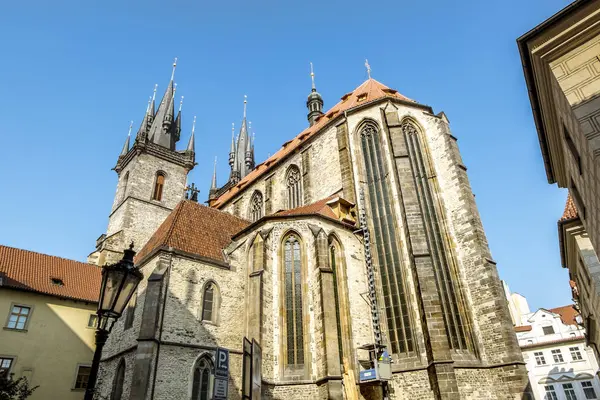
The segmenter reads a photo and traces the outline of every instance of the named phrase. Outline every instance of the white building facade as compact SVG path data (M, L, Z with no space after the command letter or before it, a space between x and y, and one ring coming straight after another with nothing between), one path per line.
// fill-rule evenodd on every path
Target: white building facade
M585 330L577 324L576 319L579 315L573 306L567 306L551 309L545 309L541 308L534 312L530 312L525 298L517 294L508 294L511 311L517 309L515 322L515 330L527 369L532 391L536 400L565 400L600 399L600 381L597 375L598 371L598 362L592 348L586 345ZM516 297L521 301L515 302Z

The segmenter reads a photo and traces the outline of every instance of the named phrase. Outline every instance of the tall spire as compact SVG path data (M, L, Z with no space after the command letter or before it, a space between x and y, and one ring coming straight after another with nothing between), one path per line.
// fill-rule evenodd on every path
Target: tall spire
M194 116L193 121L192 129L191 134L187 147L186 151L191 152L195 152L195 130L196 120L196 116Z
M237 142L235 157L235 164L238 169L240 179L247 175L252 168L251 167L250 141L248 132L247 111L247 96L244 94L244 99L243 118Z
M180 132L180 124L179 127L174 119L175 110L174 99L177 84L174 81L174 76L177 63L177 58L174 59L171 78L157 111L153 119L148 135L151 141L155 143L171 150L175 150L175 143L179 140Z
M129 151L130 143L130 139L133 123L131 120L129 128L128 135L125 142L121 152L120 155L120 157L124 157Z
M310 64L310 74L312 83L312 87L311 92L308 97L306 103L308 110L308 114L307 116L310 126L313 126L316 122L319 116L323 115L323 100L321 96L316 89L314 75L315 77L312 61Z
M158 84L155 84L152 97L151 99L150 110L150 114L153 118L155 115L156 109L155 105L156 93L158 86Z
M211 187L211 191L217 189L217 157L215 156L214 164L214 168L213 173Z

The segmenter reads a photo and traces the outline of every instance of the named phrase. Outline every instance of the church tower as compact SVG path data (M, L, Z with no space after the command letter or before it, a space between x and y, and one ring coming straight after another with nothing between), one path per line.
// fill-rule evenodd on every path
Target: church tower
M312 90L308 97L306 104L309 111L307 117L311 127L314 125L319 116L323 115L323 110L322 112L324 102L320 94L316 90L315 82L314 77L313 65L311 61L310 65L311 69Z
M181 128L181 102L175 115L175 97L177 85L174 81L176 62L175 58L172 74L166 90L157 110L155 106L156 94L156 85L152 97L148 103L147 109L132 146L129 134L114 168L118 176L117 189L109 219L107 232L98 238L95 251L89 256L88 261L100 265L114 262L120 259L122 250L133 240L136 250L142 248L151 236L184 196L188 172L195 166L194 134L193 128L186 149L181 151L176 150L176 143L180 140Z

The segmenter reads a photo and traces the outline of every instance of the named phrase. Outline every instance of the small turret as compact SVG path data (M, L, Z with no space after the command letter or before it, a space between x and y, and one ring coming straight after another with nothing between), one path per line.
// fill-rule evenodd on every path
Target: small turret
M171 79L156 113L152 119L152 123L148 133L149 139L155 143L171 150L175 150L175 145L180 137L180 115L178 115L179 123L175 120L174 99L176 91L177 85L174 81L174 75L177 64L177 58L175 58L172 71Z
M127 138L125 142L121 152L119 158L124 157L129 152L130 144L130 140L131 132L133 124L133 121L131 121L130 124Z
M319 116L323 115L323 100L320 94L316 90L315 82L314 77L313 65L311 61L310 65L311 69L312 90L308 97L306 104L309 111L307 116L310 126L314 125Z

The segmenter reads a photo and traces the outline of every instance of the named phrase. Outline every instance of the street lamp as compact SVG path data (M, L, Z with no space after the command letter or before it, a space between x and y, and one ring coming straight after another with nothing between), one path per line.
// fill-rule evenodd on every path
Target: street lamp
M102 267L102 278L98 309L97 313L98 317L97 328L95 335L95 341L96 347L85 395L84 400L92 400L93 398L102 350L107 340L109 334L116 321L122 314L131 297L136 290L144 275L138 269L134 267L134 261L133 241L128 249L124 250L123 258L115 264Z

